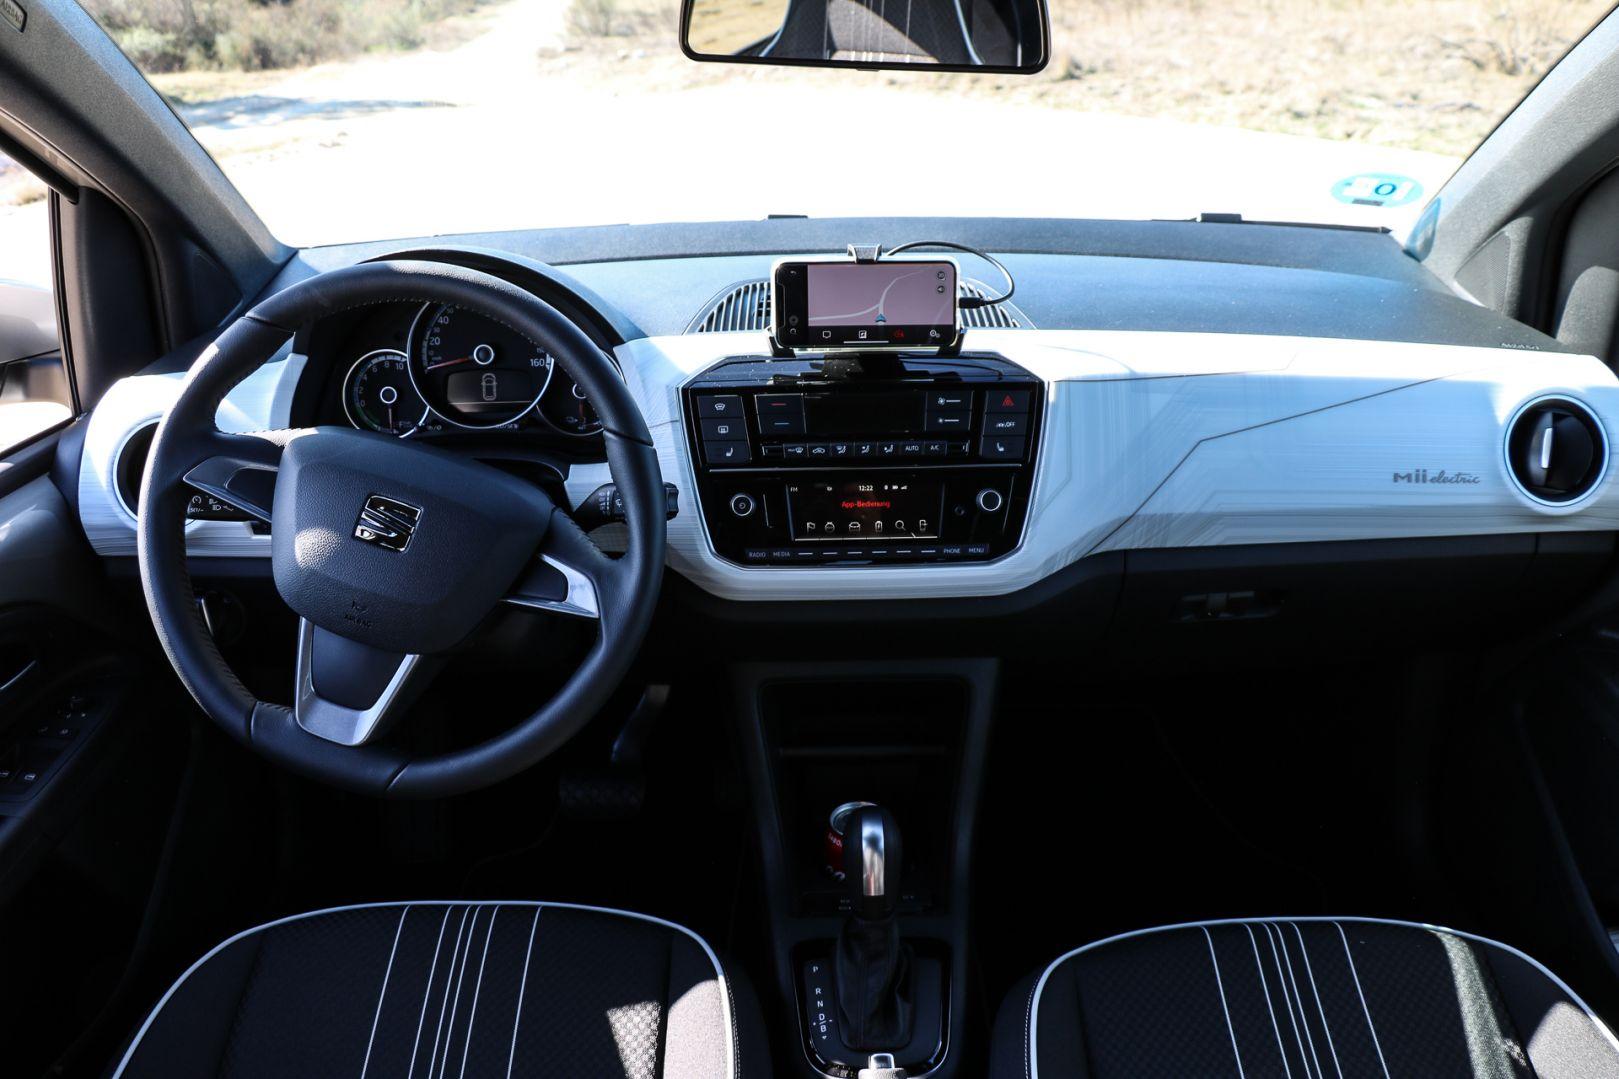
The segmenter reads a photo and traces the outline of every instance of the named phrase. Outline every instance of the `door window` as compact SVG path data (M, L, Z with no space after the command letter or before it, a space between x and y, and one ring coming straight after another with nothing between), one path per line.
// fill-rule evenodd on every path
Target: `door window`
M47 191L27 170L0 154L0 453L6 452L66 421L74 414L73 398L60 346L53 289Z

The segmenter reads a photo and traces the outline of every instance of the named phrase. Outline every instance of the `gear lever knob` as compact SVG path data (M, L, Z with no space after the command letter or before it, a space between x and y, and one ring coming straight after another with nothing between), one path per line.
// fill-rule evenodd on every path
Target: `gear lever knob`
M902 848L899 830L892 813L881 806L869 805L855 809L845 824L843 849L846 879L851 889L852 909L857 916L870 920L888 919L896 913L901 888Z

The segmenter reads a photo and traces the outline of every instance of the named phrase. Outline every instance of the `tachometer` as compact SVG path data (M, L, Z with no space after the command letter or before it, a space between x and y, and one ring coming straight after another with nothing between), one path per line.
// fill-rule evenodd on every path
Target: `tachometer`
M429 409L412 383L407 354L393 349L379 349L361 356L351 367L345 378L343 400L346 416L355 427L400 436L411 434L421 425Z
M565 433L582 436L599 433L603 426L582 387L564 373L555 379L540 404L541 416L555 428Z
M417 317L411 333L410 376L415 387L434 412L453 424L469 428L494 428L513 423L534 408L548 386L553 369L550 355L520 334L473 311L451 305L427 305Z

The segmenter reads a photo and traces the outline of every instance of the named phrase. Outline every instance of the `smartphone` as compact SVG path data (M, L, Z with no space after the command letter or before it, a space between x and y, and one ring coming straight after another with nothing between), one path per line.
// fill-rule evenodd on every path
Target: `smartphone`
M883 259L875 262L837 261L781 261L773 267L773 333L778 346L799 350L890 348L942 348L953 344L958 336L957 265L952 259Z

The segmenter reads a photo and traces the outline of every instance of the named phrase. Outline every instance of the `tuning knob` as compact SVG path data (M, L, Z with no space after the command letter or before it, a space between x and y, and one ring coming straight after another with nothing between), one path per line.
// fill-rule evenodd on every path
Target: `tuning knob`
M985 488L978 492L975 501L979 509L986 513L996 513L1004 506L1004 496L997 490L993 488Z

